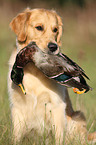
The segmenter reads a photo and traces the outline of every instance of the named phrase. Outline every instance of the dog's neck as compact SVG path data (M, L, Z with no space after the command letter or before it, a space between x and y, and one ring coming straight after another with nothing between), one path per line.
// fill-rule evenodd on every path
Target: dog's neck
M16 36L16 43L17 53L29 43L27 41L23 43L24 42L19 42L17 38Z
M18 40L16 36L16 43L17 53L18 53L20 49L19 48Z

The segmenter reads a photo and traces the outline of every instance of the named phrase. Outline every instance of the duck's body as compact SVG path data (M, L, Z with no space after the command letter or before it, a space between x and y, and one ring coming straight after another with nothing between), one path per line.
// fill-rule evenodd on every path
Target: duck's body
M16 60L13 67L11 74L11 77L14 83L19 85L22 84L23 76L23 67L29 62L34 62L34 63L38 69L39 68L49 79L52 79L56 81L56 82L69 87L77 88L81 91L85 92L89 91L90 88L86 82L84 78L85 76L88 80L89 79L84 72L83 69L74 62L69 58L65 55L61 53L57 54L58 55L48 54L43 52L37 47L35 43L31 42L28 46L24 47L17 55ZM17 78L17 76L19 78L19 82ZM79 91L75 92L78 93Z

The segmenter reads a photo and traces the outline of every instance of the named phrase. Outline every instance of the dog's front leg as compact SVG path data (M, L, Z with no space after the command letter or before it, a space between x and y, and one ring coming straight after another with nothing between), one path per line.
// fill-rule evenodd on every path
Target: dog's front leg
M54 124L55 132L56 145L57 144L58 144L62 145L64 140L64 135L66 131L66 122L67 124L66 120L65 109L65 104L64 103L61 103L51 111L53 111L53 116L52 114Z
M23 137L25 133L25 129L26 123L24 120L24 116L21 114L20 110L16 109L18 108L13 107L11 111L12 119L12 123L13 127L12 125L13 129L12 131L13 133L12 132L13 136L12 139L14 144L15 144L21 140L21 137Z

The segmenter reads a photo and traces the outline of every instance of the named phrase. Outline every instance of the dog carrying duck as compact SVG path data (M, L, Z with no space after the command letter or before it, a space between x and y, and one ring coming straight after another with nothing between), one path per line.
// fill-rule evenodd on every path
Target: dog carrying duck
M88 92L91 88L86 82L84 78L84 77L88 79L90 78L87 76L82 68L74 62L68 57L62 53L58 53L57 55L51 54L46 53L39 49L35 42L30 42L27 46L20 50L16 57L16 59L11 72L11 78L14 83L19 86L24 94L26 94L26 92L22 80L23 82L23 78L24 74L23 69L26 64L30 62L33 62L38 69L40 69L40 70L44 75L50 79L52 79L58 83L62 85L64 85L68 87L72 87L74 92L78 94L80 94Z

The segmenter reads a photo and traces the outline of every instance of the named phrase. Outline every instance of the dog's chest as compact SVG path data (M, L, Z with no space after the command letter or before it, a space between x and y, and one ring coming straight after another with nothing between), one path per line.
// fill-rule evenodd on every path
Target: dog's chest
M52 95L52 93L55 94L64 100L64 91L65 87L58 84L54 81L49 79L50 78L48 78L37 68L36 67L33 63L30 63L26 65L24 69L24 73L23 82L26 90L26 94L28 92L32 93L32 92L37 96L41 94L42 92L46 92L47 94L47 92Z

